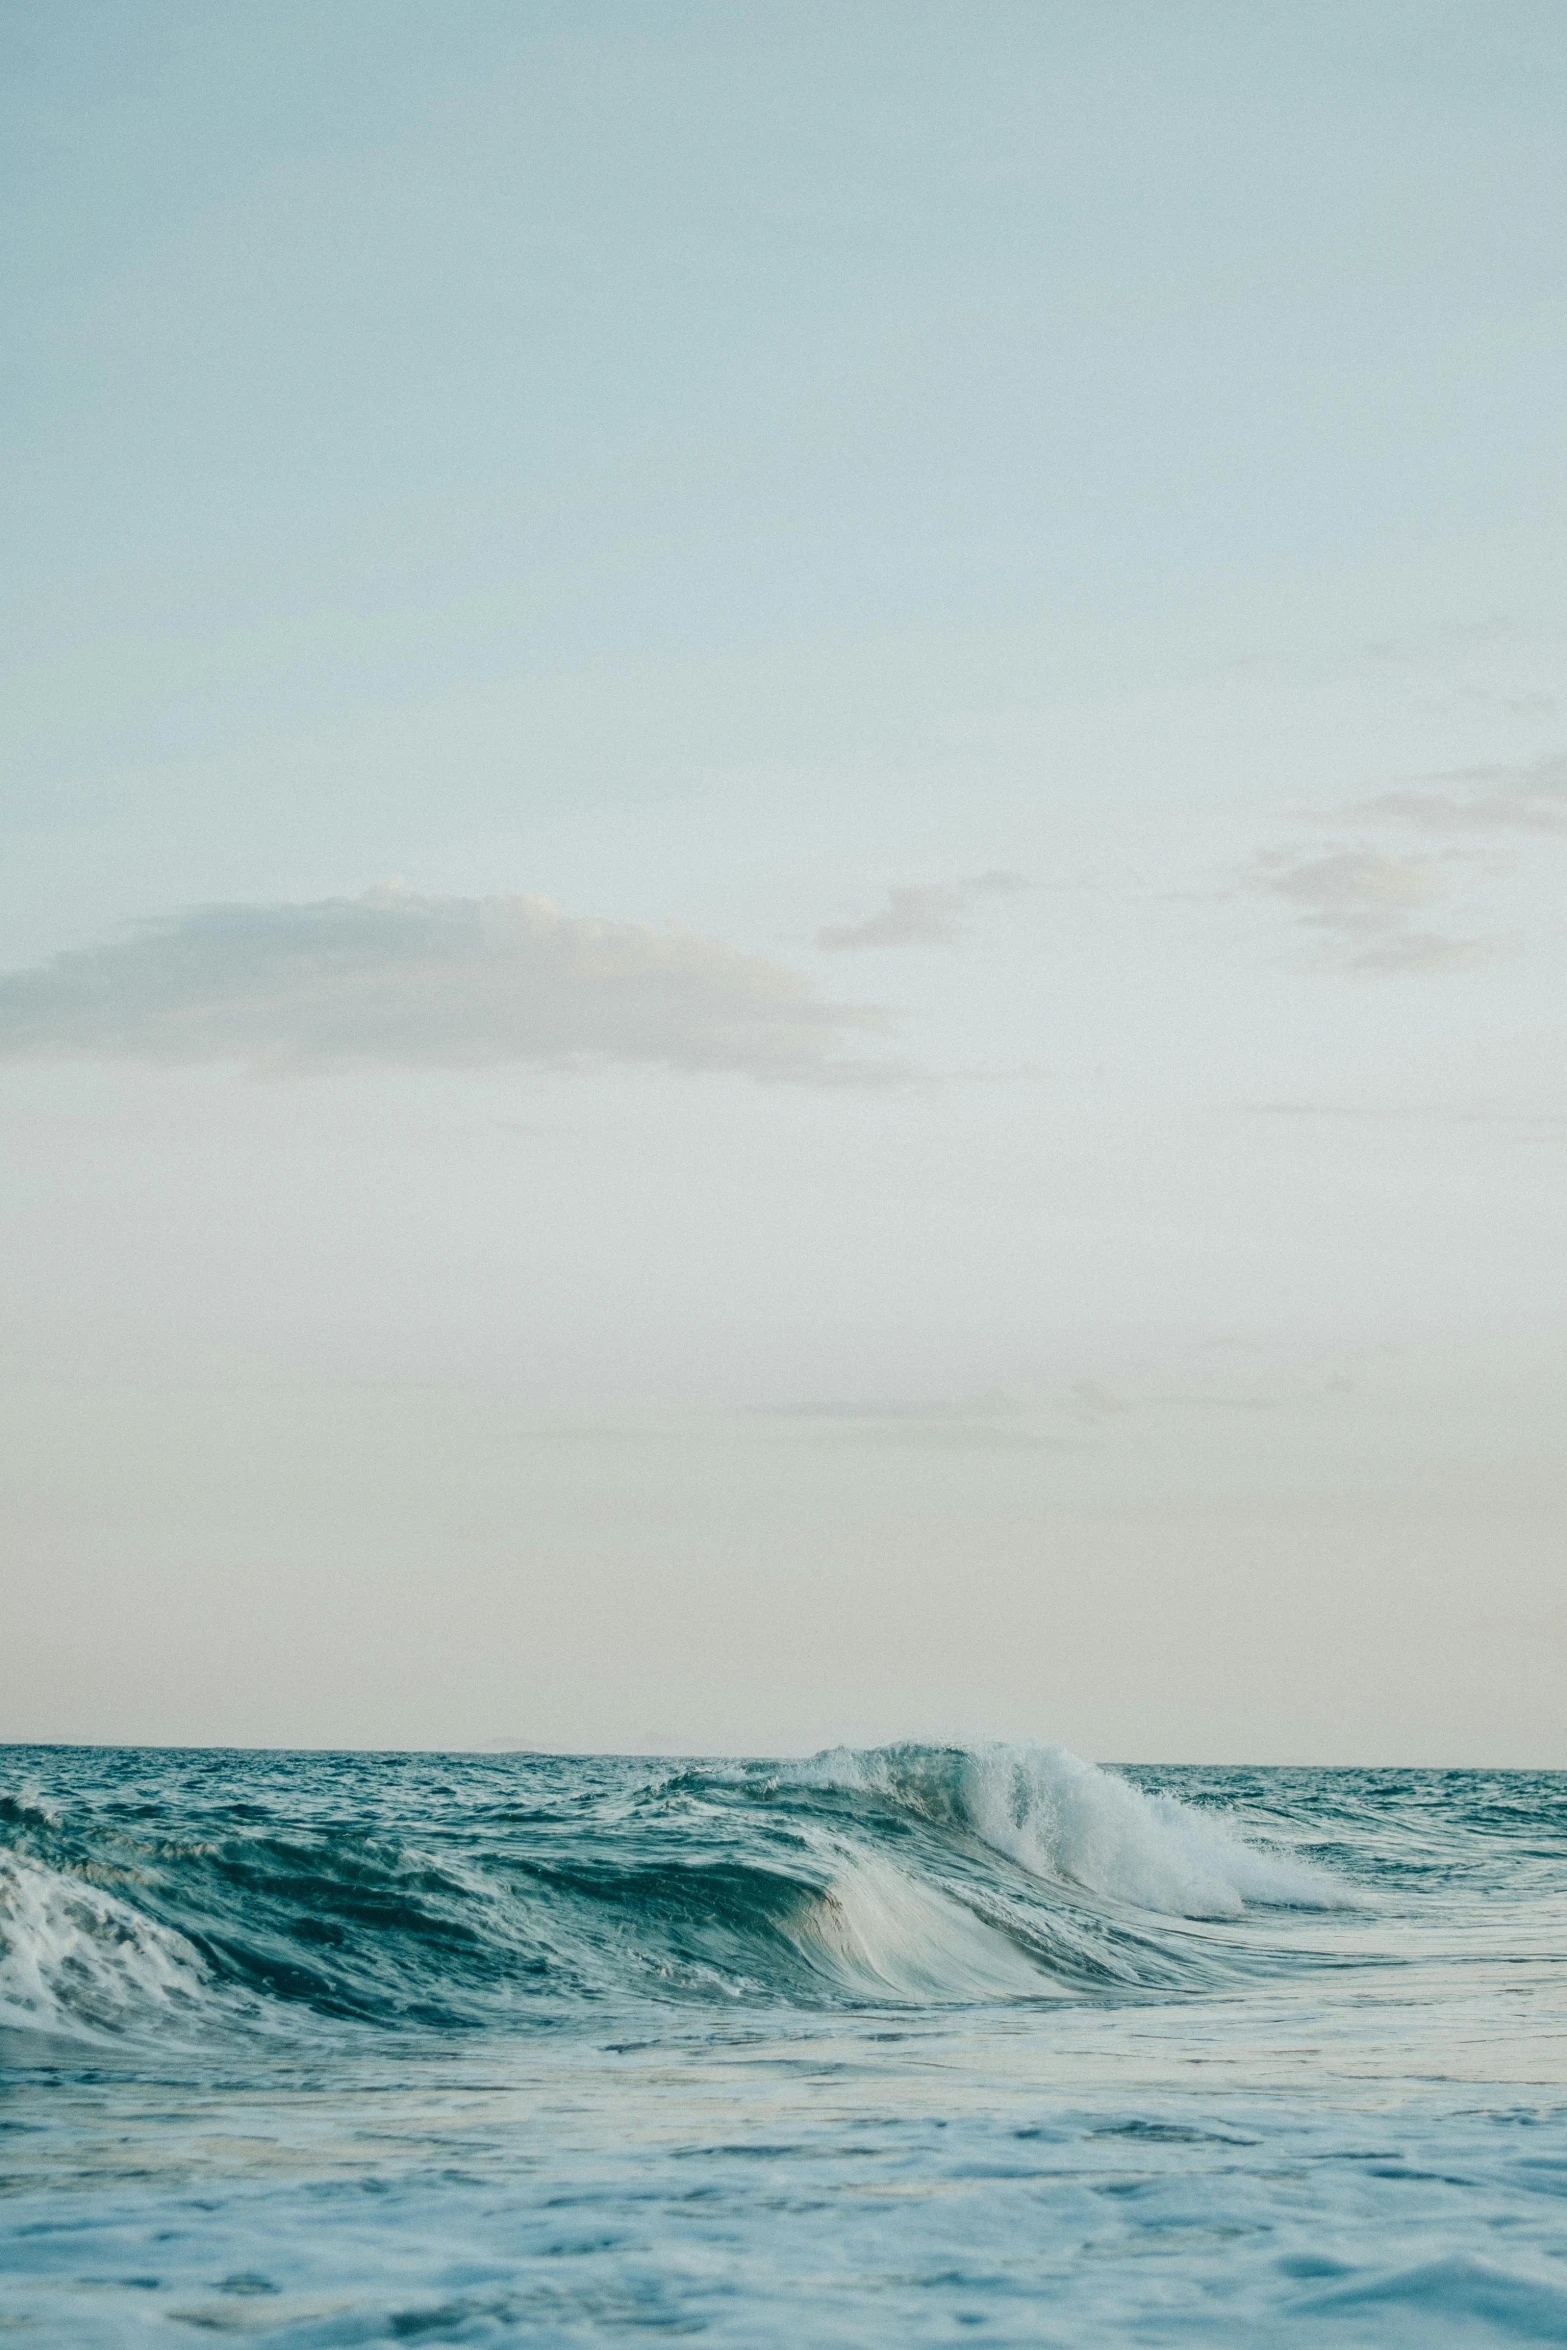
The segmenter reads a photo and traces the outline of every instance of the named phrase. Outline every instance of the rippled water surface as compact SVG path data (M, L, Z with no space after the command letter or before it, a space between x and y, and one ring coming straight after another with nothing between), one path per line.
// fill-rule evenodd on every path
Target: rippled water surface
M735 2344L1120 2343L1391 2345L1567 2341L1567 1776L1558 1774L1096 1769L1055 1748L901 1748L785 1763L0 1749L0 2336L67 2346L220 2335L273 2344L593 2343L657 2332Z

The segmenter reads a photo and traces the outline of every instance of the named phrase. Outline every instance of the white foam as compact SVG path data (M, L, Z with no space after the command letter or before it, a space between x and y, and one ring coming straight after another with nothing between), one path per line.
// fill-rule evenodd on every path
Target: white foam
M977 1749L968 1759L962 1784L971 1822L985 1841L1037 1874L1061 1876L1094 1892L1152 1911L1197 1918L1237 1917L1248 1902L1320 1908L1342 1906L1344 1893L1325 1872L1286 1855L1260 1851L1217 1817L1164 1794L1152 1795L1058 1747L1013 1748Z
M198 1953L184 1938L152 1921L109 1892L16 1853L0 1851L0 2026L94 2037L144 2019L191 2007L204 1994L204 1970Z
M1239 1917L1248 1903L1323 1909L1353 1906L1349 1894L1327 1871L1292 1856L1258 1849L1220 1817L1164 1794L1152 1795L1058 1746L994 1744L961 1751L898 1747L859 1754L839 1750L803 1767L820 1784L842 1784L892 1796L930 1817L950 1816L1037 1876L1067 1883L1147 1911L1203 1919Z
M918 1884L893 1865L871 1856L846 1856L838 1874L795 1923L792 1935L807 1956L827 1969L855 1994L915 2001L1038 1997L1048 1988L1044 1977L1008 1937L934 1889Z

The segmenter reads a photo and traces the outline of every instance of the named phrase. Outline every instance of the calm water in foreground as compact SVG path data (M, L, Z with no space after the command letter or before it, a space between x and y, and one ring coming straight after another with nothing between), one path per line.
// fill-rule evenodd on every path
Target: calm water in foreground
M268 2344L589 2344L660 2333L738 2345L993 2343L1385 2346L1567 2341L1567 1774L1096 1769L1052 1748L902 1748L788 1764L0 1748L0 2337L63 2347L224 2336Z

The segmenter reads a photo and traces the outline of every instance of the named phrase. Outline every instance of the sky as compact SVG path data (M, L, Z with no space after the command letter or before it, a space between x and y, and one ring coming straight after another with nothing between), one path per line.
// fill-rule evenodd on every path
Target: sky
M1566 1765L1567 1103L1567 15L1546 0L1057 0L734 7L498 0L6 3L0 10L4 764L0 784L0 1736L17 1740L781 1752L905 1737L1054 1739L1099 1759Z

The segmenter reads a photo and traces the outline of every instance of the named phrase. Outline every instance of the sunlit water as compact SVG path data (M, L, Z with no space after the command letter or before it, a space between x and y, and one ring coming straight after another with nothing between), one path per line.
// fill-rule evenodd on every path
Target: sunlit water
M1567 2340L1567 1776L1545 1774L1093 1769L1054 1749L904 1749L751 1765L544 1758L270 1756L0 1748L0 2335L54 2346L220 2335L272 2344L596 2343L653 2332L733 2344L1116 2343L1404 2345Z

